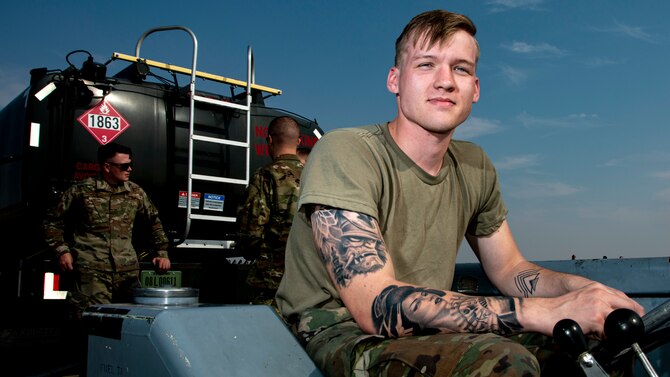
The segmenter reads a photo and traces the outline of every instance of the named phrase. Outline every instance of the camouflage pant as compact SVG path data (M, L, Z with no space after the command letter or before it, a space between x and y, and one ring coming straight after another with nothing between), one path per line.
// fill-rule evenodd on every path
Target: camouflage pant
M79 319L86 308L92 305L114 303L127 303L132 302L132 289L140 286L138 270L123 272L110 272L94 270L78 270L73 273L73 286L69 291L67 298L73 308L73 317Z
M311 358L326 376L527 376L581 376L574 363L558 350L551 338L536 334L524 334L511 337L504 337L493 334L440 334L392 339L363 333L346 309L310 309L303 313L297 328L297 334Z

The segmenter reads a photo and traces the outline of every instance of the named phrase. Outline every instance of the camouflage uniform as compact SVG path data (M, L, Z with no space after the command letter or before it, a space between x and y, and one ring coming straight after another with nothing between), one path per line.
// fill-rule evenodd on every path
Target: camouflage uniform
M300 321L294 331L312 359L324 374L328 376L539 376L542 369L541 376L574 376L582 374L553 341L552 338L532 333L505 337L489 333L482 334L458 333L405 337L394 339L364 333L354 321L345 307L334 309L309 309L302 313Z
M369 214L377 219L397 278L415 285L447 290L452 287L456 254L465 233L476 236L486 236L499 227L507 213L498 185L497 175L491 162L480 147L469 142L452 140L438 176L430 176L416 167L395 143L386 123L360 128L333 130L320 139L304 172L301 190L301 206L315 204ZM396 338L364 333L344 305L330 273L348 262L338 248L327 251L334 253L333 271L324 266L322 254L317 248L305 210L295 216L286 250L286 271L276 297L282 313L314 362L326 376L536 376L576 376L580 374L549 337L531 333L507 337L494 334L458 333L419 334ZM324 238L339 240L358 236L355 227L340 226L338 233Z
M48 245L55 250L57 258L67 252L71 253L74 261L74 289L68 295L68 300L75 305L78 310L77 317L88 305L130 301L133 287L139 286L139 263L137 254L132 243L135 220L142 221L136 224L150 228L151 242L157 257L168 257L167 250L169 243L158 216L158 211L142 188L133 182L127 182L116 187L112 186L100 177L91 177L76 183L64 192L58 205L48 212L44 226Z
M245 201L238 214L237 222L239 233L239 237L236 248L241 249L247 259L256 259L249 272L247 283L252 289L252 303L257 304L273 305L275 293L283 276L285 248L289 232L297 207L300 191L300 177L303 169L303 165L296 155L280 155L271 163L259 169L254 175L247 189Z

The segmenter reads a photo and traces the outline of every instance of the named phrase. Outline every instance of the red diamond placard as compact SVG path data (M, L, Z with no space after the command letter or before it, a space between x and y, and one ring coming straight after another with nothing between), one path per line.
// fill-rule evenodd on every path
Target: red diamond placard
M99 104L85 112L78 118L78 122L83 125L85 129L93 135L99 143L103 145L109 143L117 137L131 125L116 111L112 105L103 99Z

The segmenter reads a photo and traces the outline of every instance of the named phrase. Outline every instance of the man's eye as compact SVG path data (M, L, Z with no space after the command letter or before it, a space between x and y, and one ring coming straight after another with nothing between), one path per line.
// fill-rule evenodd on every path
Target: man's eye
M458 66L454 67L454 70L460 73L467 74L471 74L470 69L462 66Z

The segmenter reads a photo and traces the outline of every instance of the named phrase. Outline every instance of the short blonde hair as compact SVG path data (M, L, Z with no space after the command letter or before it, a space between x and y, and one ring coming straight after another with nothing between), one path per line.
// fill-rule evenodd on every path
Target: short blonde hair
M474 37L476 33L476 27L472 20L464 15L443 10L432 10L420 14L414 17L406 26L396 41L395 67L397 66L402 58L406 48L410 42L414 47L420 40L423 45L427 44L429 48L436 44L447 40L456 32L460 30L464 30ZM474 39L477 44L477 52L475 64L478 60L480 55L478 42Z

